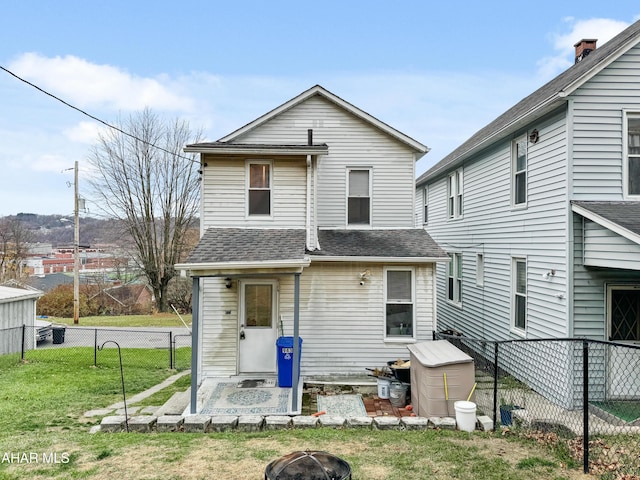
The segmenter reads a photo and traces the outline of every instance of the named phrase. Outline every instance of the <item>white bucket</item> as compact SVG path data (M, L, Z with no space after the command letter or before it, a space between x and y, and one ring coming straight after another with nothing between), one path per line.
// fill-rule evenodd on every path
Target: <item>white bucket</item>
M378 397L381 399L389 399L390 389L390 379L378 378L377 379Z
M474 402L466 401L454 401L454 406L456 417L456 422L459 430L463 431L472 432L475 430L477 421L476 416L476 405Z

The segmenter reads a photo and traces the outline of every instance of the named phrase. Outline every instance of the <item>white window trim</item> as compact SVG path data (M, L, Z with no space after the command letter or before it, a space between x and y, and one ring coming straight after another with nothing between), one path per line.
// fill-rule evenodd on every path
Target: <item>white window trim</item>
M463 211L464 205L463 197L464 195L464 181L463 168L458 168L447 176L447 220L456 220L461 218L465 215ZM450 199L454 199L452 203L450 203Z
M274 204L273 201L273 193L274 177L273 160L247 159L245 163L245 219L249 220L249 219L253 220L257 219L262 220L268 220L273 219ZM249 214L249 201L250 179L250 166L254 164L265 164L269 165L269 178L270 210L268 215L258 214Z
M423 194L422 223L425 225L429 224L428 223L428 216L429 198L428 193L429 195L429 190L427 185L425 185L423 189Z
M631 200L640 200L640 195L633 195L629 194L629 157L628 134L628 122L630 117L636 117L640 118L640 111L636 110L623 110L623 130L622 134L623 146L623 177L622 181L623 185L623 198Z
M511 205L512 209L523 209L527 208L528 200L529 169L529 163L528 140L526 135L522 135L512 140L511 145ZM525 179L525 201L522 203L516 203L516 174L521 172L516 170L517 168L517 142L524 141L525 148L526 168L524 169Z
M448 252L451 254L451 258L450 262L446 264L446 302L457 307L462 307L462 290L463 276L457 277L458 268L460 265L460 271L462 272L463 255L462 252ZM453 300L449 298L449 277L450 279L449 268L453 268ZM454 300L459 297L459 301Z
M484 253L476 253L476 285L480 287L484 287Z
M528 292L529 288L528 275L528 262L526 256L511 256L511 269L510 306L510 331L515 334L522 337L526 337L526 334L528 326ZM516 302L515 303L517 276L517 263L522 261L525 263L526 277L526 288L527 292L524 296L525 300L525 328L523 329L515 326Z
M373 167L347 167L346 171L345 186L345 225L347 229L372 229L373 205ZM349 190L349 177L351 171L368 171L369 173L369 224L349 224L349 197L350 199Z
M416 295L416 275L414 267L390 266L383 268L383 288L384 292L383 315L383 337L385 342L392 343L411 343L416 341L416 312L417 308ZM387 320L386 316L387 294L387 271L411 271L411 293L412 299L411 304L413 305L412 314L412 335L399 337L395 336L387 336L386 331L386 324ZM402 302L393 302L397 304Z

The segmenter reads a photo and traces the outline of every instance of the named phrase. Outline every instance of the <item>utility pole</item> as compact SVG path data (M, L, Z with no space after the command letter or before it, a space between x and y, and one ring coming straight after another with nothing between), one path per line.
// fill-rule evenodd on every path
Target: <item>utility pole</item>
M78 162L76 159L74 169L74 301L74 324L79 324L79 267L80 263L79 258L79 195L78 190Z

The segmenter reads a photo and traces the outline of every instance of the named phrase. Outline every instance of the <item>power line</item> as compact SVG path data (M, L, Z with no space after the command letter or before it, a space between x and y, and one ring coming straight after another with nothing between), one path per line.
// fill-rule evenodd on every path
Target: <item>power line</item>
M134 135L91 114L73 105L32 83L0 65L0 69L22 82L28 85L60 102L66 106L77 111L86 116L120 133L150 146L164 152L195 163L199 163L200 162L191 158L183 156L147 141L139 138Z

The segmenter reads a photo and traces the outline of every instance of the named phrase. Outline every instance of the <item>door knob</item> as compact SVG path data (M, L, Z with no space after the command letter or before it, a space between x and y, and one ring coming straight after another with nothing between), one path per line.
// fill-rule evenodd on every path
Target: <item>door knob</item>
M245 338L245 334L244 330L241 330L240 333L240 340L244 340Z

